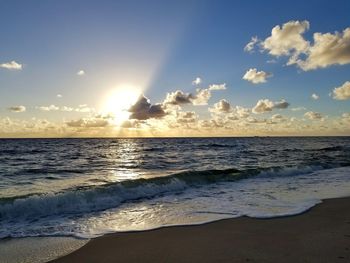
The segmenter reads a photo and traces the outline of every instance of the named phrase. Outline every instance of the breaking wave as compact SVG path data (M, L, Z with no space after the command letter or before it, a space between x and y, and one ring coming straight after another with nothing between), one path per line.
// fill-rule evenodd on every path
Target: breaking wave
M117 207L124 202L130 202L141 199L149 199L158 196L170 194L183 191L188 188L194 188L213 183L242 180L243 179L256 176L264 177L295 176L330 168L329 166L313 165L315 166L281 167L240 170L236 169L193 171L187 171L166 176L146 179L142 178L138 179L105 184L101 186L89 186L72 188L61 192L38 195L33 195L19 196L12 198L4 198L0 199L0 221L10 221L33 220L50 216L71 214L76 215L83 213L95 212Z

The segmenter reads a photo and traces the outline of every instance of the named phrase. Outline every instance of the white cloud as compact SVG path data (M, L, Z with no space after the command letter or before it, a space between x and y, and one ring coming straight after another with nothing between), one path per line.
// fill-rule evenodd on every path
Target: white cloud
M196 86L202 83L202 79L199 77L195 78L192 82L192 85L195 85Z
M301 106L299 107L291 108L292 111L302 111L306 110L306 108Z
M320 97L316 94L314 92L311 96L312 99L314 100L318 100L319 98Z
M79 70L77 73L78 76L84 76L85 75L85 71L83 70Z
M208 101L211 97L211 93L209 89L197 89L197 93L194 99L192 99L193 106L194 105L207 105Z
M55 95L58 97L56 98L60 98L64 97L60 94Z
M35 108L42 111L55 111L72 112L72 111L84 113L96 111L94 110L96 109L88 107L86 104L79 105L77 108L74 108L66 106L59 107L55 105L51 104L53 105L46 106L42 106L36 107Z
M253 113L260 114L258 113L263 113L272 111L274 104L273 102L267 99L261 99L263 100L259 100L254 108L252 109Z
M350 123L350 113L343 113L341 117L343 121L348 122Z
M239 106L237 106L234 108L234 112L241 118L248 118L246 117L250 116L251 111L250 109Z
M268 80L266 79L273 76L273 74L272 73L268 73L263 71L257 71L257 69L255 68L251 68L244 74L243 79L248 81L254 84L264 83Z
M60 108L58 106L52 105L48 105L50 106L45 106L35 107L38 109L44 111L58 111Z
M94 111L94 108L91 108L86 105L88 104L81 104L83 105L79 105L79 107L75 109L73 109L77 112L90 112Z
M65 106L63 106L62 108L61 106L61 111L69 112L74 111L74 108Z
M245 48L244 46L244 51L252 53L254 50L255 45L259 42L257 41L259 41L257 36L253 36L255 37L252 37L250 42L246 44Z
M310 119L311 120L319 120L323 118L322 114L317 112L316 112L311 111L307 112L303 115L306 117Z
M12 112L21 113L19 112L24 112L26 111L26 107L22 105L18 105L20 106L12 106L7 109L10 110Z
M209 111L215 113L227 113L233 110L230 104L227 100L223 99L219 101L219 102L214 104L213 107L214 108L209 108Z
M342 86L334 88L332 93L333 97L333 99L340 100L346 100L350 99L350 81L346 81Z
M23 68L22 64L20 64L15 61L11 61L9 62L0 64L0 68L3 68L11 70L22 70L22 66Z
M70 127L77 128L100 128L105 127L109 125L109 123L108 119L102 118L80 118L82 119L74 120L66 122L66 125Z
M284 118L281 114L275 114L270 118L275 121L277 120L280 120Z
M195 123L197 120L197 116L195 112L191 111L192 112L178 112L176 117L177 122L183 124Z
M226 83L222 83L224 84L213 84L209 86L209 90L226 90Z
M309 21L290 21L282 25L282 28L278 25L273 28L271 32L271 36L262 41L261 45L264 50L267 50L270 55L276 56L287 55L287 56L302 52L307 50L310 44L301 36L305 31L309 29Z
M176 105L178 106L187 104L200 105L207 105L208 101L211 97L211 93L209 89L197 89L195 95L194 95L190 93L185 93L182 91L178 90L174 92L168 93L167 94L166 98L163 103L165 105Z
M271 60L267 60L266 63L270 64L274 64L278 62L277 61L276 59L269 59Z
M201 120L200 122L200 126L203 128L220 128L224 127L224 123L221 122L217 120L212 119L210 120Z
M168 92L165 101L164 99L164 104L177 105L190 104L191 102L195 97L195 96L190 93L184 93L183 91L177 90L177 91L169 93Z
M331 33L314 33L312 43L304 38L304 34L310 27L309 21L290 21L282 25L282 27L278 25L273 28L270 36L260 42L261 49L266 51L271 55L276 57L283 56L288 57L287 65L296 65L304 71L313 70L319 68L324 68L333 65L342 65L350 63L350 27L344 29L342 33L337 32Z
M296 62L297 65L305 71L320 68L324 68L333 65L342 65L350 63L350 27L345 29L342 33L335 32L334 34L330 33L316 33L313 35L314 43L305 53L308 57L304 60L299 58Z
M257 102L256 106L252 109L253 113L258 114L267 112L271 112L274 109L286 109L290 104L284 100L273 102L267 99L262 99Z

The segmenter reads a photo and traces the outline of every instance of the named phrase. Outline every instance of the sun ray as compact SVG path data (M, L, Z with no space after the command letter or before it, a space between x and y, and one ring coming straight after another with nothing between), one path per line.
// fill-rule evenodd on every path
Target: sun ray
M117 87L109 92L103 102L102 109L103 114L111 114L114 118L114 124L119 125L125 121L129 118L130 112L127 110L137 101L138 97L142 94L142 90L134 85L128 84L122 84Z

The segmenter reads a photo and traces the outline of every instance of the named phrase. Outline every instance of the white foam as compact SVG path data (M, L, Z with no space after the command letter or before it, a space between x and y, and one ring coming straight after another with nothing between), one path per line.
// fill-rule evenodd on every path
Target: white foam
M259 176L232 182L222 182L204 185L200 187L190 188L179 181L167 186L161 185L155 187L161 187L162 191L169 191L166 195L124 203L116 207L93 213L84 213L80 215L68 214L61 216L56 215L33 222L29 225L25 222L7 223L6 228L2 227L3 235L18 236L72 235L86 238L99 236L108 233L120 231L153 229L162 226L173 225L196 224L231 217L245 216L263 218L292 215L301 213L325 199L346 196L350 196L350 166L336 169L319 170L311 168L310 173L302 173L288 172L288 176ZM150 185L148 189L143 186L142 191L138 188L136 194L148 196L154 189ZM107 196L100 201L112 202L115 197ZM173 189L183 190L174 194Z

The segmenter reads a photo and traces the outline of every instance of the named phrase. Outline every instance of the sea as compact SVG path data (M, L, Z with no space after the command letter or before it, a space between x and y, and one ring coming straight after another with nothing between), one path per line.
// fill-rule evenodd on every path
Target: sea
M320 203L323 199L350 196L350 137L253 137L249 138L133 138L123 139L105 138L83 139L0 139L0 239L28 237L74 237L82 239L97 237L108 233L151 229L172 225L185 225L198 224L228 218L244 216L255 218L269 218L299 214Z

